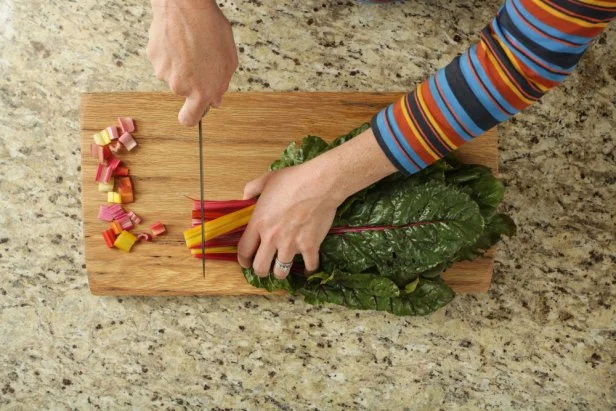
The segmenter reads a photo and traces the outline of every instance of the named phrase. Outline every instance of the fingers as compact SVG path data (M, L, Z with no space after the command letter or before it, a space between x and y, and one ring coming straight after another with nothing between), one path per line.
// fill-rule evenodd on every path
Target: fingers
M240 240L238 243L238 261L240 265L244 268L248 268L252 267L253 259L254 255L258 248L260 243L260 237L259 233L253 224L249 223Z
M289 263L293 261L295 254L295 250L288 247L283 247L278 250L276 257L281 263ZM274 263L274 276L278 279L284 279L289 273L289 271L284 271Z
M304 261L306 273L310 274L316 272L319 266L319 255L317 247L310 246L308 247L304 247L304 249L300 250Z
M258 178L247 183L244 188L243 197L244 200L251 199L259 195L263 190L268 180L271 176L271 172L265 174Z
M262 241L256 253L253 263L253 269L256 274L260 277L265 277L269 275L274 257L276 253L276 248L273 241Z
M181 124L188 127L196 125L202 117L204 112L208 108L208 104L206 100L202 98L199 94L193 93L187 97L185 102L183 106L178 115L178 119Z

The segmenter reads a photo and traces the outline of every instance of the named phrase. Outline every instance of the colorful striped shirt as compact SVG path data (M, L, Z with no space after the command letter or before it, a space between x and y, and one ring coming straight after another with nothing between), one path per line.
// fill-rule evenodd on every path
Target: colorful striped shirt
M480 41L422 83L413 91L380 112L372 120L372 129L380 145L394 165L403 172L413 173L429 165L466 142L482 134L541 98L548 90L557 85L571 72L594 38L598 36L616 15L616 0L506 0L495 18L482 30Z

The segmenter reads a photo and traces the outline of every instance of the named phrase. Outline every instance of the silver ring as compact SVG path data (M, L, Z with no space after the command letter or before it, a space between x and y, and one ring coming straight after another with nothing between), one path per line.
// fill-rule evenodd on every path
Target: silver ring
M281 262L278 258L275 258L275 265L285 274L289 272L293 264L293 261L286 263Z

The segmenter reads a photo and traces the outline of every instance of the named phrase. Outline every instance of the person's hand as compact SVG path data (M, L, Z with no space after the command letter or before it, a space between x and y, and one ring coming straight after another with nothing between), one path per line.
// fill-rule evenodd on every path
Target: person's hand
M305 264L306 271L313 272L319 268L319 248L331 227L337 207L349 196L397 170L379 147L370 129L352 140L301 165L268 173L248 183L244 190L244 199L259 197L257 204L249 223L238 245L238 261L243 268L252 267L257 275L261 277L268 276L275 257L282 263L290 263L296 254L301 254ZM273 274L280 279L285 278L288 274L275 265Z
M166 82L174 93L187 98L178 115L178 120L185 126L194 126L210 106L216 107L221 103L222 97L228 88L230 80L238 64L237 52L230 24L213 0L152 0L153 18L149 33L149 40L147 50L148 58L152 64L157 77Z
M244 200L261 195L248 225L238 245L238 260L244 268L252 267L258 276L263 277L269 275L274 257L283 263L290 263L296 254L302 254L307 272L316 271L319 265L319 246L330 228L337 208L343 200L320 170L312 168L310 162L302 165L268 173L248 183L244 190ZM274 275L280 279L286 277L287 273L275 266Z

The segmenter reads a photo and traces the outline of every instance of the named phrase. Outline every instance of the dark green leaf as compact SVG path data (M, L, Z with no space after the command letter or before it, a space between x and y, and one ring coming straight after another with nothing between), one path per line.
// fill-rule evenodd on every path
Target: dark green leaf
M496 211L497 207L503 199L505 188L501 181L494 176L489 168L478 165L464 165L459 168L446 173L447 181L460 187L466 191L476 201L480 208L482 215L485 219L490 219Z
M499 241L503 235L510 237L514 235L516 230L515 224L511 219L511 218L503 214L495 214L489 221L484 231L477 241L472 245L461 248L456 254L455 260L472 260L483 255L484 253Z
M313 274L309 277L307 279L308 282L320 280L318 284L325 284L330 281L334 278L334 273L319 272L314 274Z
M420 277L417 277L415 280L407 284L404 289L404 292L408 294L411 293L415 291L420 280Z
M367 230L327 236L321 247L321 267L328 273L336 267L342 271L354 273L373 272L389 278L401 287L416 278L418 274L435 267L453 256L460 248L473 244L483 231L483 221L476 203L466 194L453 187L438 181L432 181L422 184L404 179L398 182L375 186L367 192L365 198L350 205L338 219L351 227L379 226L389 228L377 230Z
M331 303L346 306L350 308L387 311L397 315L427 315L446 305L454 298L455 294L442 280L432 280L420 279L414 291L402 294L397 297L375 296L365 289L356 289L330 285L320 286L312 286L308 285L299 289L299 293L305 296L305 301L311 304L318 304Z
M283 280L277 279L271 274L263 278L257 276L251 268L249 269L242 268L242 271L248 283L256 287L265 289L270 292L280 290L284 290L290 293L294 293L298 287L302 285L303 281L295 275L290 275Z

